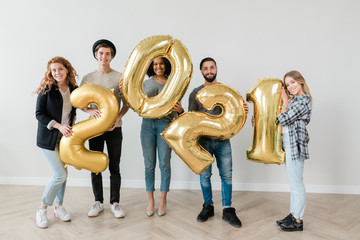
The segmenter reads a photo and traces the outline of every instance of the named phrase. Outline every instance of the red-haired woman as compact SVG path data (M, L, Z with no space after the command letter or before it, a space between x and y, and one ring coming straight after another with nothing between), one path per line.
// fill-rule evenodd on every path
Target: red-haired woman
M41 202L41 206L37 209L36 218L37 227L44 228L48 227L47 216L47 207L52 205L55 199L56 204L54 211L54 215L62 221L71 221L70 214L66 212L65 208L62 206L66 184L67 174L67 170L64 166L64 163L60 160L59 149L59 143L61 136L70 137L72 134L72 126L75 120L76 110L70 103L70 94L77 87L75 78L77 74L75 70L72 66L69 61L62 57L54 57L47 63L47 70L36 92L38 95L36 107L36 117L38 121L37 140L37 146L40 147L50 166L53 172L53 177L46 187Z

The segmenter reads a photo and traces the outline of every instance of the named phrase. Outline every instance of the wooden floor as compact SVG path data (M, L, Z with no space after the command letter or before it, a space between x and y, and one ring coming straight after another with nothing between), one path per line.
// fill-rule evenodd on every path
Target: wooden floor
M167 214L161 218L156 215L152 217L146 217L147 195L144 189L121 189L121 204L126 214L125 218L116 220L111 212L108 201L109 189L105 187L105 210L98 217L90 218L86 215L93 202L91 187L67 187L64 205L72 217L72 222L62 222L53 217L53 206L48 209L49 228L45 229L38 228L35 223L35 214L45 186L18 186L0 185L0 239L87 239L134 239L138 240L147 239L165 240L174 239L204 239L208 240L217 239L229 240L234 239L299 239L314 240L323 239L340 240L360 239L360 195L316 194L307 194L307 207L303 232L281 232L274 222L288 214L289 193L247 192L233 192L233 207L237 208L237 213L243 224L243 228L234 228L222 219L221 195L220 191L214 191L215 215L206 222L200 223L196 221L197 215L201 209L202 197L200 190L172 190L168 195L168 201ZM157 203L159 199L159 191L155 192Z

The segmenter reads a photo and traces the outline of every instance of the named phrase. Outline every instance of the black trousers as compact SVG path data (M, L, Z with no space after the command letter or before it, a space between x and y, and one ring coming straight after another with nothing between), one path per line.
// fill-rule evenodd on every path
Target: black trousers
M104 147L104 143L106 142L109 160L110 182L110 204L117 202L119 202L120 198L121 174L120 176L120 163L122 140L122 131L121 127L116 127L113 131L107 132L101 135L96 137L89 140L89 146L90 150L98 151L103 153ZM100 173L96 174L91 172L92 187L95 199L95 201L99 201L103 204L103 191L102 174Z

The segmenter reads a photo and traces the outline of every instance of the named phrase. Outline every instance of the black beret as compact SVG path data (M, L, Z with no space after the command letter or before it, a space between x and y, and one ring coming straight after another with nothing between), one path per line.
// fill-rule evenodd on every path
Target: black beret
M94 57L96 58L95 55L95 51L96 47L100 44L104 44L103 43L108 45L111 49L112 47L112 49L114 56L112 57L115 57L116 53L116 48L114 44L110 41L105 39L101 39L97 41L93 44L93 48L92 49Z

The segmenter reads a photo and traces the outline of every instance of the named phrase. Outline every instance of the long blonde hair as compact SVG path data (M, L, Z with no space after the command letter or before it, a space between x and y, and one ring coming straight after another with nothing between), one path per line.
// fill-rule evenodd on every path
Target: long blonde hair
M69 61L62 57L56 56L48 61L47 66L47 70L44 77L40 83L40 86L37 88L36 92L38 95L41 91L43 93L41 94L46 94L51 89L52 85L57 85L57 81L53 78L51 71L50 66L53 63L59 63L63 65L67 70L68 71L66 79L69 82L67 83L73 85L71 86L76 86L76 79L75 79L78 75L75 69L74 69Z
M295 97L293 96L292 96L286 87L285 80L286 77L290 77L292 78L300 84L301 84L303 92L310 97L310 102L312 102L312 97L310 93L309 87L308 87L304 78L298 71L294 70L285 74L283 79L283 83L285 87L285 90L290 99L292 99Z

